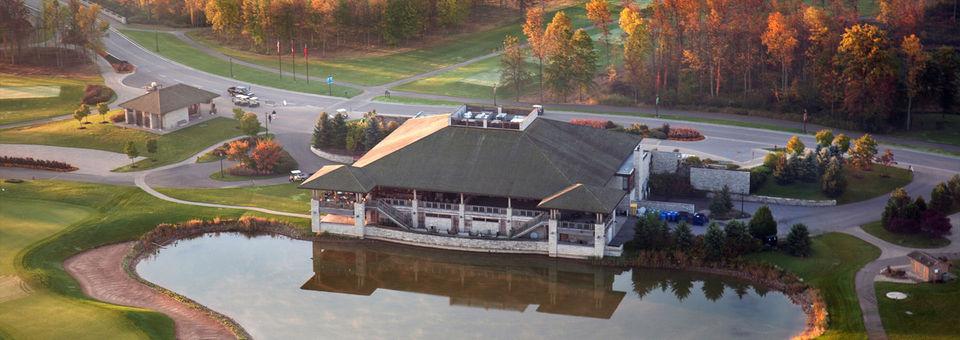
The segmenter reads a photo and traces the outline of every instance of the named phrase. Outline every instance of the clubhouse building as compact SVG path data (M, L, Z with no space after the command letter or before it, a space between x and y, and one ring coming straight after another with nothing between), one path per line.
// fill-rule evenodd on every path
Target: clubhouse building
M165 133L177 130L202 120L205 115L213 113L215 109L212 100L220 96L215 93L184 84L176 84L172 86L160 88L120 104L118 105L125 110L125 124L132 127L136 127L153 133Z
M450 114L411 118L353 164L324 166L299 187L312 191L311 210L313 231L437 248L484 252L541 254L557 257L585 258L619 255L623 246L613 239L623 226L631 201L643 199L647 168L641 160L640 137L543 118L543 109L537 106L530 112L464 106Z

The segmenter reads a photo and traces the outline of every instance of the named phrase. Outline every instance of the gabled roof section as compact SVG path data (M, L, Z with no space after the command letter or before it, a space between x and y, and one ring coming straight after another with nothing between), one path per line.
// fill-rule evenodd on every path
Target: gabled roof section
M300 185L299 188L364 193L368 192L374 188L375 182L364 174L363 170L349 165L328 165L323 167Z
M152 113L163 114L184 108L194 104L203 103L207 103L220 96L218 94L184 84L175 84L175 85L161 88L130 100L126 102L119 104L120 107Z
M604 187L593 186L577 183L543 199L538 205L538 207L548 209L556 209L605 213L612 211L626 194L626 192L622 190Z
M919 262L928 267L936 265L940 263L941 261L935 257L928 253L920 251L911 251L907 256L909 258Z
M418 141L423 138L435 132L448 126L449 122L449 115L437 115L410 119L405 122L383 140L352 164L357 167L362 167Z

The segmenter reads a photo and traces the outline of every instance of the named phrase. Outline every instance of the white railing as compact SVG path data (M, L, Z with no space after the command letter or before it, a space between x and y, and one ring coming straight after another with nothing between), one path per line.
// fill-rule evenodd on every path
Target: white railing
M412 205L412 200L407 199L389 198L380 198L379 200L382 202L386 202L386 203L391 205L398 206L411 207Z
M507 215L507 210L506 208L486 206L469 205L465 205L465 211L468 212L488 214Z
M427 201L418 201L418 207L430 209L451 210L455 211L459 211L459 204L450 203L446 203Z

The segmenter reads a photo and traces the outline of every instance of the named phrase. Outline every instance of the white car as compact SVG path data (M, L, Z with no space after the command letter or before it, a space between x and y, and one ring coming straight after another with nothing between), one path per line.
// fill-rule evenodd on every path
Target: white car
M289 181L291 182L298 181L302 181L306 179L304 175L301 170L293 170L290 172Z

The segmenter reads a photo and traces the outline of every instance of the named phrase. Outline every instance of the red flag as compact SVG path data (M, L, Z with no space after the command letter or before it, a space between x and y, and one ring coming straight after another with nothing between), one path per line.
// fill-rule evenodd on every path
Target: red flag
M277 39L277 54L279 55L281 52L280 47L281 49L280 43L279 39L278 41Z
M303 55L305 59L308 58L308 49L306 44L304 44L303 49Z

